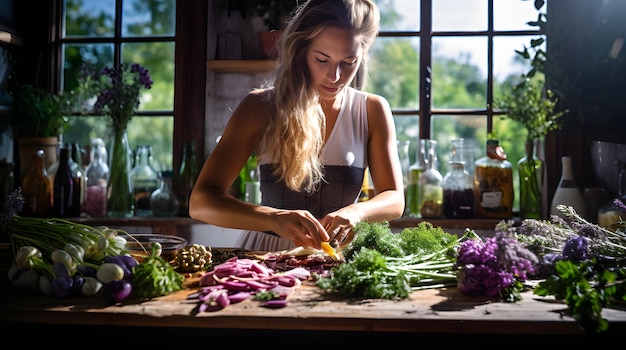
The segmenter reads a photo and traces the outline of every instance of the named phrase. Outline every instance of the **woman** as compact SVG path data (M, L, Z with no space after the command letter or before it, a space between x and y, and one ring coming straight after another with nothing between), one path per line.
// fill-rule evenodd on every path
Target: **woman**
M190 216L216 226L246 230L239 239L240 248L267 251L290 249L299 246L320 249L323 241L336 241L342 248L354 239L353 227L360 221L387 221L400 217L405 206L401 171L397 153L395 129L389 103L380 96L363 92L351 87L359 68L364 66L367 53L378 33L379 11L371 0L310 0L300 6L287 25L279 43L279 61L272 87L251 91L241 102L234 111L218 143L204 164L190 198ZM256 154L260 171L261 205L247 203L230 196L227 192L252 152ZM362 182L368 166L376 195L366 201L358 202Z

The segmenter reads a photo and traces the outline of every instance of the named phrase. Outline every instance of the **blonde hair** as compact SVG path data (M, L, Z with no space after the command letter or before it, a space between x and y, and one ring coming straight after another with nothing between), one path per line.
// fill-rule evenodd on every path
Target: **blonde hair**
M292 14L279 41L278 66L275 72L273 84L274 88L272 99L269 122L261 142L274 166L274 174L292 190L310 192L316 190L324 179L323 165L320 158L326 126L324 114L318 101L318 94L312 85L306 59L307 51L314 39L327 27L334 27L351 30L361 41L364 51L361 68L366 67L367 52L378 34L380 15L377 6L370 0L309 0L298 7Z

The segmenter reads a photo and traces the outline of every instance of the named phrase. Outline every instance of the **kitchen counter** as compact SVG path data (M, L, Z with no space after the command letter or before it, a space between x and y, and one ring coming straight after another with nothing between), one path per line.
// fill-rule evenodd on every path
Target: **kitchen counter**
M109 305L100 296L62 299L30 294L11 286L6 276L0 283L0 326L5 329L53 330L55 335L70 334L85 330L92 332L103 328L112 336L126 333L137 336L169 335L189 340L212 339L213 341L272 335L287 338L294 336L305 339L323 334L338 341L356 336L362 341L378 339L445 339L453 334L458 339L470 339L481 336L511 336L541 339L559 337L570 340L585 336L574 320L567 315L567 306L553 298L534 296L531 291L523 293L523 300L515 303L505 303L495 299L463 296L457 288L446 288L415 291L406 300L362 300L352 301L325 295L308 281L288 297L288 307L277 309L265 308L251 298L218 311L197 313L198 300L187 298L199 288L193 286L169 295L142 302L130 302L119 305ZM604 340L610 335L623 334L626 330L626 308L603 309L603 316L610 321L609 331L602 336Z

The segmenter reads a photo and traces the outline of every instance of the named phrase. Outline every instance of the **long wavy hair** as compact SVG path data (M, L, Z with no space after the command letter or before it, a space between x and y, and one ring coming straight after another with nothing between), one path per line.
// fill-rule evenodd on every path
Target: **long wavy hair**
M261 142L274 166L274 174L292 190L312 192L318 188L324 177L321 153L326 125L325 118L319 102L319 96L312 84L306 60L306 54L313 40L327 27L334 27L351 30L360 41L364 50L360 71L365 72L367 53L378 33L380 17L379 10L371 0L309 0L298 7L291 15L279 40L278 63L273 82L274 91L271 97L270 119Z

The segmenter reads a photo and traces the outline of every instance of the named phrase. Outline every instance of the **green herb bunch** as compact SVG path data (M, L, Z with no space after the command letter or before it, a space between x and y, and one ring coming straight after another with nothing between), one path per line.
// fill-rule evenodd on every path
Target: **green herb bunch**
M512 86L509 90L505 92L502 98L494 101L494 106L504 112L508 118L518 122L526 128L527 132L527 139L530 140L544 137L549 131L560 129L562 125L562 117L568 110L556 111L558 100L550 89L542 89L541 81L535 80L531 80L525 77L520 84Z
M477 235L472 231L460 237L453 235L433 226L428 222L421 222L418 226L404 229L399 233L392 233L387 222L379 223L360 222L355 228L356 237L343 252L345 262L331 269L329 276L320 278L317 282L318 287L326 292L352 298L380 298L384 299L405 298L414 290L451 286L455 286L457 282L455 270L456 250L461 241Z

